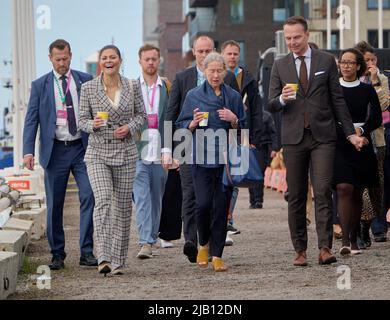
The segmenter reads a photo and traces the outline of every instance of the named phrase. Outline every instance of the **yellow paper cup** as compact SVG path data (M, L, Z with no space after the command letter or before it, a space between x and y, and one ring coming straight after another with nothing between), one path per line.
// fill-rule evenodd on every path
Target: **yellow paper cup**
M107 112L97 112L97 116L99 116L104 122L104 126L108 125L107 124L107 122L109 118L109 113Z
M209 112L203 112L203 118L204 118L199 124L200 127L204 127L208 126Z
M289 98L292 100L296 100L296 97L298 89L298 84L294 83L287 83L286 86L288 86L292 88L295 92L293 96L292 94Z

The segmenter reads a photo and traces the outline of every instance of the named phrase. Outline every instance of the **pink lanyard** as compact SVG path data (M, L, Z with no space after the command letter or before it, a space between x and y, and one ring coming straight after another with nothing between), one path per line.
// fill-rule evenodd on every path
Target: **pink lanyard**
M149 104L151 113L153 113L154 102L157 88L157 81L154 85L154 86L152 94L152 98L150 101L149 92L149 91L147 83L146 82L147 98Z

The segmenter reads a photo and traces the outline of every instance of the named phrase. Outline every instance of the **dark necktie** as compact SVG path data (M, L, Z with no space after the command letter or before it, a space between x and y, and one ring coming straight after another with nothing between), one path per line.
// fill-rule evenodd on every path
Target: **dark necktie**
M66 92L68 84L67 81L67 77L64 75L60 77L60 80L62 80L62 85L63 93L66 94L65 99L66 104L67 108L68 128L71 135L74 136L77 134L77 127L75 113L73 105L72 97L70 91Z
M308 76L307 67L305 61L305 56L301 56L297 57L301 60L301 62L299 74L299 78L300 84L305 95L307 93L308 85ZM305 128L309 128L310 127L308 114L305 110L304 115L304 126Z

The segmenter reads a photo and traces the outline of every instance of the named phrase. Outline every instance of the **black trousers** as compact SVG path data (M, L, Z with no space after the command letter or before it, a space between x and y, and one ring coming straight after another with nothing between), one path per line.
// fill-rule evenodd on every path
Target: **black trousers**
M332 186L334 160L335 152L335 143L321 143L316 141L313 137L310 130L305 130L303 139L298 145L287 145L283 146L283 150L287 172L287 180L289 193L288 210L288 218L291 237L294 248L297 252L307 249L306 205L308 186L308 178L309 164L311 168L310 171L315 200L315 214L316 228L318 239L318 247L332 247L333 234L332 203L332 194L331 190Z
M387 211L390 207L390 126L388 129L386 126L385 132L386 146L386 150L384 166L384 212L388 212Z
M216 168L207 168L193 165L192 170L196 199L196 205L195 207L199 239L199 244L202 246L209 244L209 248L211 256L222 257L227 231L228 206L229 192L222 184L223 166Z
M177 170L169 170L167 182L166 182L164 195L162 201L162 208L159 231L159 237L164 240L169 241L176 240L181 238L182 226L182 220L181 216L182 208L182 191L181 186L180 175Z
M182 210L183 232L185 241L190 241L197 245L198 243L197 226L195 212L195 195L193 179L192 174L192 165L186 164L180 165L180 174L182 193Z
M271 145L263 145L259 151L258 154L258 162L262 171L264 177L265 170L270 163L270 161ZM262 181L258 186L251 188L249 188L250 204L254 205L257 203L263 203L264 201L264 181Z

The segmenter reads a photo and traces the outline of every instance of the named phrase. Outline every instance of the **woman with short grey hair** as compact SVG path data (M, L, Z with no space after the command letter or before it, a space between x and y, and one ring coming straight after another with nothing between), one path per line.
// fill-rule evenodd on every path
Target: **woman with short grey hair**
M213 53L208 54L204 61L204 65L205 69L207 69L209 64L213 62L217 62L220 63L225 71L226 73L226 64L224 59L221 54L220 54L216 52L211 52Z
M177 127L191 130L193 134L193 157L192 172L195 194L195 209L200 247L198 251L197 264L201 267L208 267L209 254L212 258L213 269L217 272L228 270L222 259L227 231L227 218L229 195L230 190L223 186L222 180L224 165L219 156L222 143L211 145L207 139L201 138L196 134L196 130L218 131L218 136L221 130L225 130L227 138L229 129L236 129L244 127L245 113L241 97L239 93L223 83L226 72L226 67L223 57L219 54L214 52L209 54L204 60L206 81L196 88L189 91L184 102L182 110L176 123ZM209 150L214 152L214 157L208 157ZM202 164L198 160L203 159Z

